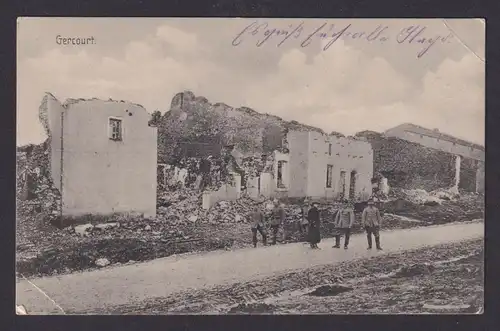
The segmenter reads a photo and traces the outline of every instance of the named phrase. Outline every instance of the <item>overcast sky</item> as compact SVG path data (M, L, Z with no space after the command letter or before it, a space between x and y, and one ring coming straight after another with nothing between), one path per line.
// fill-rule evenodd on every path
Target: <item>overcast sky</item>
M18 20L17 115L17 144L40 143L46 138L38 119L38 108L45 92L52 92L61 102L68 98L96 98L126 100L141 104L150 112L155 110L168 111L173 95L183 90L190 90L209 99L211 103L222 102L234 107L246 106L258 111L349 135L362 130L382 131L407 121L445 132L476 143L484 144L485 92L485 26L481 20L367 20L308 20L258 19L256 24L234 40L254 19L63 18L26 18ZM58 45L55 38L59 35L66 37L94 37L94 45ZM266 31L264 22L268 29L282 29L290 31L290 37L278 46L285 36L273 34L260 46L255 45L266 38ZM412 25L426 28L410 43L401 32ZM442 37L419 57L428 44L417 40ZM367 38L379 25L388 27L375 39L376 33ZM331 38L346 28L345 32L334 43ZM323 28L309 40L308 36L324 24Z

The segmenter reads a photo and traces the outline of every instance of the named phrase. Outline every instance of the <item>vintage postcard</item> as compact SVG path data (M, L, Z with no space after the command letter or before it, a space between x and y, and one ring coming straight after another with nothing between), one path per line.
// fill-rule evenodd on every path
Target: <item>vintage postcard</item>
M17 20L17 145L16 308L20 315L77 314L482 314L484 302L483 257L485 181L485 19L262 19L228 18L29 18Z

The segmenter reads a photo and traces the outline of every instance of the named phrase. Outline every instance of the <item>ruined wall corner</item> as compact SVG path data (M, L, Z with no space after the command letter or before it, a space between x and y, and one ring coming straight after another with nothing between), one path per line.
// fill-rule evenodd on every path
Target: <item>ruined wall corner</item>
M45 132L50 139L51 135L51 130L49 122L49 102L56 102L61 108L63 107L61 103L52 93L48 92L46 92L43 98L39 107L39 119L45 131Z

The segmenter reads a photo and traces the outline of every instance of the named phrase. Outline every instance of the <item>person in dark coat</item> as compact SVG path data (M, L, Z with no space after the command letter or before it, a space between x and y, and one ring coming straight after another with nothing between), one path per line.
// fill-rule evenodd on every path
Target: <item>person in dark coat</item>
M318 204L314 202L308 212L309 230L308 237L309 235L309 241L311 248L316 249L320 248L316 245L321 241L320 230L320 217L319 213Z

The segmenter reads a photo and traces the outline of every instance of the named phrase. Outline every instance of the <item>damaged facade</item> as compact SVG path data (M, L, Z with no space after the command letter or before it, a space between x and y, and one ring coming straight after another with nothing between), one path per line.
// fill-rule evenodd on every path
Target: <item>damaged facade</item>
M211 104L206 98L195 96L190 90L174 95L170 109L161 119L159 126L159 159L162 164L161 169L171 168L176 169L170 177L182 187L203 191L203 207L208 208L218 201L225 200L234 200L244 196L253 197L302 198L306 197L331 199L348 198L355 200L368 198L371 194L371 181L373 174L373 153L369 143L351 138L347 138L335 133L329 135L318 129L294 121L288 122L272 115L259 113L247 107L234 108L222 103ZM219 160L219 170L223 170L228 176L223 179L215 178L220 171L210 171L211 182L217 182L217 185L192 185L184 178L197 177L196 170L179 163L189 157L201 161L207 158L207 154L212 157L212 168L215 160ZM169 181L164 170L160 170L160 181L165 183ZM200 146L208 146L210 150L203 148L206 153L200 153ZM176 176L177 172L184 174L187 170L187 176Z
M443 133L436 129L432 130L416 125L409 123L405 123L385 131L385 136L390 137L395 137L446 153L453 156L454 170L452 186L469 191L478 192L484 192L484 171L485 151L484 147Z
M248 187L252 189L248 193L255 196L300 198L305 197L335 199L345 198L355 200L365 200L371 195L371 181L373 174L373 152L370 144L364 141L323 134L312 131L291 131L287 133L285 149L275 150L266 160L265 168L259 175L252 178Z
M271 153L251 156L245 156L233 146L226 146L223 150L220 161L220 166L227 175L223 178L219 178L221 171L213 168L219 157L209 158L211 166L208 174L210 183L218 182L217 185L202 186L189 184L184 180L180 184L177 175L172 177L175 182L179 183L178 187L188 187L203 191L202 198L203 209L208 209L219 201L227 201L236 200L243 196L257 199L262 197L267 198L305 198L336 200L343 198L359 201L363 201L369 198L372 192L373 162L373 152L370 144L360 140L323 134L312 131L290 131L284 136L283 143ZM195 182L200 182L204 176L198 168L186 171L199 179ZM169 165L179 172L189 167L184 165L182 169ZM201 157L191 162L201 163L205 158ZM164 178L162 171L160 176Z
M48 136L50 175L54 185L61 193L61 216L78 216L90 214L136 213L152 216L156 216L157 158L157 129L148 125L151 116L142 106L122 101L91 99L68 100L62 105L52 94L46 94L39 109L39 116Z

